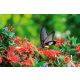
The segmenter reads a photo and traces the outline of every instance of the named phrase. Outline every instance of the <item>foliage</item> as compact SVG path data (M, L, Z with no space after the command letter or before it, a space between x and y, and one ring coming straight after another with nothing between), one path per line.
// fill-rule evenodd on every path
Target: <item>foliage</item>
M40 34L40 29L42 26L42 24L46 24L45 25L47 29L49 33L50 32L54 30L56 34L55 33L55 37L64 37L68 35L70 32L70 36L74 36L77 37L78 40L76 41L80 42L79 38L80 36L80 15L78 14L1 14L0 17L0 29L2 29L4 27L8 26L8 24L14 25L12 26L16 29L15 30L16 35L23 38L26 37L35 45L38 46L40 45L40 37L39 32Z

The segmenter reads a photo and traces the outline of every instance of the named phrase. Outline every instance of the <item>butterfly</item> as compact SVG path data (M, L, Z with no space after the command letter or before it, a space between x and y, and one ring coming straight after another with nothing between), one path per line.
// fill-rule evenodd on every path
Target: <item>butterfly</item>
M57 42L53 40L53 37L55 33L54 31L50 34L48 36L45 26L42 26L41 33L40 34L41 46L43 48L48 47L52 45L55 45L56 43Z

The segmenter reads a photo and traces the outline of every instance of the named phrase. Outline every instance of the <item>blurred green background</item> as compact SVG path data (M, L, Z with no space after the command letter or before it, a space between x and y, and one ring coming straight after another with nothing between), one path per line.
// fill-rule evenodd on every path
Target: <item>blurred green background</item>
M39 46L40 44L40 31L43 24L46 26L48 33L52 32L54 29L55 33L55 37L65 37L69 35L72 36L78 37L79 40L80 34L80 15L78 14L0 14L0 29L4 27L8 26L8 24L14 25L13 26L15 29L16 35L17 35L23 38L26 37L27 37L29 41L31 41L34 45Z

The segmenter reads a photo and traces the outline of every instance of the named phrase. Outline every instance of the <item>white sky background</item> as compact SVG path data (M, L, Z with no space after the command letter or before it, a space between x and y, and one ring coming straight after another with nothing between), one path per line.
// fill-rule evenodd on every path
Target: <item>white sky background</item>
M78 0L0 0L0 13L13 13L11 14L16 13L14 14L18 13L17 14L23 13L22 14L26 13L37 14L43 14L41 13L46 14L65 14L63 13L67 14L65 13L70 14L79 14L80 12L80 1Z
M78 0L54 0L56 1L52 0L0 0L0 14L7 14L5 13L10 14L80 14L80 1ZM24 67L20 68L20 67L15 68L11 67L13 68L9 68L5 67L7 68L0 68L0 80L80 80L80 68L58 68L60 67L56 68L22 68Z
M13 68L15 67L9 68L5 67L7 68L0 68L0 80L80 80L80 68L59 68L61 67L53 68L45 68L47 67L43 68L35 68L37 67L33 68L25 68L21 67Z

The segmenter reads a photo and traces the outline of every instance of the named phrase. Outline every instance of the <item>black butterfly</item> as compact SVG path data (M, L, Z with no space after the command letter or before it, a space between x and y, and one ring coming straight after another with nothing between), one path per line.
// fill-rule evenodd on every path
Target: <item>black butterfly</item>
M41 33L40 34L41 44L42 48L52 46L50 45L55 45L56 43L57 42L53 40L53 37L55 33L54 31L49 35L48 36L46 30L45 26L42 26Z

